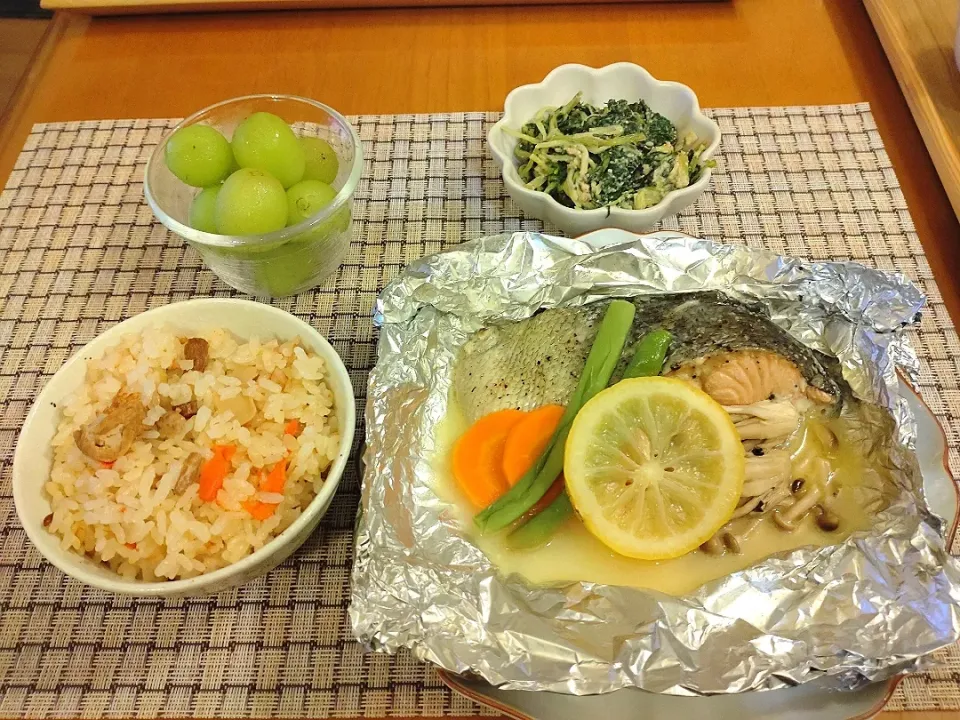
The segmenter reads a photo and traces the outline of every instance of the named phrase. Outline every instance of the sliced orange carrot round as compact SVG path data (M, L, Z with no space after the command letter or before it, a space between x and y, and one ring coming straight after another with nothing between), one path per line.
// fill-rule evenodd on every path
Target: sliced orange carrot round
M504 448L503 464L504 474L510 486L514 485L530 468L541 454L555 431L564 413L564 407L557 405L545 405L531 412L511 429Z
M457 442L453 450L452 465L453 474L459 486L472 504L478 508L485 508L507 490L508 486L503 469L503 453L508 434L527 414L517 410L502 410L485 416L476 421Z

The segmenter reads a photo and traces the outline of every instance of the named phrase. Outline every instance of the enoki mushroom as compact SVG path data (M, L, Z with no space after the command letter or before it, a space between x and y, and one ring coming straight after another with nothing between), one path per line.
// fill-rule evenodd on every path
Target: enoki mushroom
M827 491L831 470L829 462L822 458L808 457L795 468L790 453L782 447L800 426L801 410L791 401L767 400L749 405L729 406L725 408L732 417L745 449L745 480L739 505L728 522L700 548L708 554L719 555L727 552L740 553L744 542L760 523L769 518L784 532L794 532L808 515L813 513L818 527L825 532L834 532L840 527L840 519L830 506L831 494ZM814 433L825 450L834 450L837 445L837 437L827 428L814 424Z

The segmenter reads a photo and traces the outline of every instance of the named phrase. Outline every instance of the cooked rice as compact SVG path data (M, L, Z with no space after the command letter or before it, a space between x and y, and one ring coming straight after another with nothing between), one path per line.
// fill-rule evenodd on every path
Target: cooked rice
M218 329L189 336L162 327L126 336L100 359L88 360L85 383L61 406L63 417L53 442L54 458L50 480L44 485L53 509L47 529L61 538L61 546L101 561L122 576L150 581L191 577L229 565L258 549L293 523L322 487L326 470L339 451L340 435L324 361L295 342L252 340L241 344L230 333ZM120 391L139 394L147 408L143 433L111 467L87 457L78 447L73 434L82 426L102 415ZM184 461L192 451L212 458L212 445L236 445L229 472L213 503L200 500L196 481L180 495L174 490ZM169 408L195 400L199 409L174 436L163 439L155 425ZM193 369L193 361L184 359L182 342L188 337L202 337L209 342L209 359L203 373ZM229 410L217 410L222 401L240 394L252 398L258 413L243 427ZM262 492L257 479L286 458L288 462L283 493ZM244 500L278 504L271 517L255 520L243 505ZM300 422L300 434L285 434L285 425L295 418Z

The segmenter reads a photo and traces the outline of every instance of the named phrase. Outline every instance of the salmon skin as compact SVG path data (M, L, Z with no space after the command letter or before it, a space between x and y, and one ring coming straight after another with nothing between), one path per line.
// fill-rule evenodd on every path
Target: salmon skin
M469 422L502 408L529 410L548 403L564 404L575 388L608 301L602 301L585 306L548 309L522 321L496 324L477 332L462 348L453 372L453 391ZM836 359L808 347L771 321L763 304L742 302L716 290L697 292L639 296L633 299L637 311L631 332L612 382L619 380L633 353L636 343L647 333L658 328L667 329L672 337L663 372L686 371L711 357L738 351L767 351L760 356L774 354L791 361L813 392L820 391L823 397L838 403L850 392Z

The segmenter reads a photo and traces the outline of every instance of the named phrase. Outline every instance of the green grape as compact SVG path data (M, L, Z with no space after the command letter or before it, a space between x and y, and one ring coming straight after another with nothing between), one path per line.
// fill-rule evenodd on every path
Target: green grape
M316 180L303 180L287 190L287 204L288 208L287 221L287 226L296 224L311 217L331 203L336 196L337 191L327 184Z
M204 189L195 197L190 207L189 224L194 228L203 232L214 233L218 232L215 219L215 208L221 185L216 185Z
M305 167L305 156L303 147L297 137L283 119L270 113L257 112L244 119L235 130L231 143L234 155L241 168L253 168L269 173L282 183L284 188L289 188L303 178Z
M339 170L339 160L337 154L329 143L323 139L311 137L301 137L301 143L305 152L306 164L303 180L317 180L329 184L333 183Z
M165 161L167 166L176 177L186 184L196 187L210 187L223 181L229 174L234 160L229 143L223 135L210 126L197 124L178 129L168 140L165 149Z
M228 177L221 188L216 199L215 217L217 231L222 234L241 235L251 235L267 233L283 228L286 224L287 214L287 199L281 183L273 176L263 171L251 168L242 168Z

